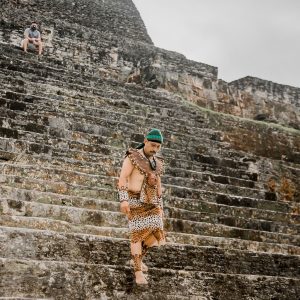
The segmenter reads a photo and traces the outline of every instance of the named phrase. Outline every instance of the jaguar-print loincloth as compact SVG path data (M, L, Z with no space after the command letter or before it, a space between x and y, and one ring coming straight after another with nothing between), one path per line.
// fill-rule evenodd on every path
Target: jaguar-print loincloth
M129 200L130 212L128 216L129 223L129 227L131 242L136 243L136 242L145 241L147 237L153 234L157 240L159 245L164 244L165 242L165 237L163 225L163 220L161 214L161 207L153 204L145 203L140 199L140 194L136 194L134 195L129 193Z

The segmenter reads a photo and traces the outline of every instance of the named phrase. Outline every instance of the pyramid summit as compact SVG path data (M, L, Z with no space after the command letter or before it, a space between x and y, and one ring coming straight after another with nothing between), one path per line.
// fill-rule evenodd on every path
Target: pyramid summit
M13 28L23 27L32 21L36 21L43 26L55 28L61 34L65 33L67 36L70 29L75 38L76 34L79 36L85 32L94 30L112 36L132 39L152 44L151 40L147 33L145 26L141 18L139 13L131 0L91 0L87 1L81 0L38 0L17 0L15 1L5 0L1 2L1 8L2 28L8 27ZM83 40L86 37L82 36Z

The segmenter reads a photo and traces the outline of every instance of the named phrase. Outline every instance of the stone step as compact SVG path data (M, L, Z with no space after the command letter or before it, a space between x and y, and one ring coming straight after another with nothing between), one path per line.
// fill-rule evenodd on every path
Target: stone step
M251 198L245 198L217 193L203 191L203 195L199 198L194 199L188 198L168 197L164 197L165 206L174 207L184 210L197 212L221 214L230 217L239 217L251 220L257 219L270 221L281 222L287 224L300 224L300 216L295 213L299 208L299 204L290 204L283 202L276 202L272 205L273 203L269 201L259 200ZM220 201L220 199L225 199L229 202Z
M235 249L235 250L255 252L262 252L283 254L288 255L288 254L295 255L300 255L300 247L295 246L286 244L271 243L263 242L259 242L247 240L243 240L236 238L229 238L208 236L175 232L167 232L167 239L168 243L185 244L190 245L201 246L216 247L229 250ZM121 237L114 235L108 235L110 236Z
M164 197L164 205L165 209L169 208L176 209L180 211L189 211L193 214L195 212L200 212L209 215L219 215L226 216L230 218L238 218L262 222L265 221L271 221L288 225L300 224L300 219L299 215L294 215L290 213L285 213L277 211L272 211L264 209L260 209L244 207L227 206L225 205L207 201L200 199L197 200L187 199L170 198ZM57 194L45 192L15 188L2 185L0 188L0 195L5 198L49 204L60 205L82 208L115 211L119 211L119 203L117 199L107 195L105 199L110 199L108 200L71 196L62 194ZM107 194L111 193L108 189Z
M49 230L57 232L66 233L77 233L91 235L111 237L116 238L129 239L128 227L101 227L92 225L84 224L76 224L61 220L55 219L36 217L25 216L15 215L14 216L1 214L0 217L0 226L5 227L21 228L25 229L44 230ZM273 248L282 249L278 251L281 251L290 253L294 253L298 251L295 246L289 245L284 245L280 248L280 244L275 244L278 246ZM264 246L265 248L268 246Z
M99 160L105 164L109 161L109 168L120 168L124 158L125 148L121 149L116 148L107 145L95 146L84 144L79 141L65 141L58 139L55 142L53 139L46 144L44 138L37 135L35 139L25 133L21 136L22 133L5 128L2 128L2 134L0 128L0 134L8 137L0 137L0 149L3 160L9 161L20 154L24 160L29 161L34 160L44 162L48 165L50 161L60 160L60 162L71 161L75 169L77 164L81 164L85 168L91 165L93 169L102 168L99 164ZM237 178L246 185L253 185L252 181L257 181L257 173L253 173L245 170L231 168L234 161L211 156L202 155L197 157L199 162L183 160L178 158L173 158L170 153L169 156L165 156L166 167L166 171L171 173L183 173L190 172L191 175L205 172L208 174L214 174L218 176L210 179L222 180L219 174L224 174L224 178L226 177ZM164 148L163 151L164 155L172 149ZM18 140L11 138L18 137ZM176 164L180 167L175 168ZM189 168L190 164L194 167Z
M37 149L36 150L37 153L55 154L55 151L62 150L61 148L65 148L67 150L76 150L82 152L89 152L89 155L96 155L100 153L101 157L97 159L102 159L103 154L112 156L109 158L117 161L115 162L121 162L124 156L125 147L117 148L113 146L96 143L83 143L79 141L70 140L57 138L49 140L41 134L34 132L31 133L24 131L23 132L2 127L0 130L0 135L5 136L0 139L0 149L7 151L14 152L16 148L20 149L21 146L23 152ZM217 158L211 157L213 156L198 155L198 164L194 159L195 165L200 165L205 169L206 167L202 164L218 168L219 163L223 169L226 168L237 167L241 166L244 168L245 164L226 159ZM234 184L238 184L246 187L253 188L255 184L253 180L249 179L241 179L236 177L232 177L220 175L212 175L209 179L210 172L202 178L205 180L215 181L221 183L229 183L230 181ZM171 159L177 160L171 154L172 149L164 148L163 150L163 154L169 154L165 156L167 165ZM173 174L176 176L180 173L190 172L187 170L177 170L177 174ZM247 173L252 175L252 179L256 179L257 174L253 173ZM194 171L193 173L193 177L202 173ZM243 170L238 170L238 172L248 172ZM182 158L178 158L180 160L185 157L182 154ZM15 138L13 141L9 138ZM186 174L182 175L187 178ZM15 143L19 146L14 146ZM27 145L28 142L31 145ZM174 169L173 173L176 172Z
M2 115L8 117L15 119L15 122L19 121L19 124L22 120L24 125L28 123L46 132L50 132L54 130L52 123L54 118L59 118L62 125L67 126L67 128L61 128L62 133L70 131L78 131L96 134L102 129L101 134L109 134L101 127L108 128L113 132L118 128L124 128L124 131L130 130L127 134L131 132L135 133L136 132L135 128L147 128L147 124L151 124L153 117L147 118L145 116L136 120L130 114L118 114L106 110L102 106L98 115L97 110L94 106L89 110L85 108L84 112L77 112L69 108L55 107L53 101L46 108L39 104L32 108L32 105L24 102L11 101L7 103L9 101L0 98ZM196 138L199 140L211 139L216 134L217 134L215 130L210 130L206 128L201 130L201 128L197 129L198 136L188 127L189 130L185 130L183 125L176 121L176 126L171 126L169 125L172 120L165 120L161 117L155 117L160 123L168 144L169 137L175 136L172 142L174 144L180 143L184 134L191 138L191 143ZM14 122L11 119L12 127ZM83 119L85 124L81 124ZM28 112L30 112L30 116L28 116ZM50 122L50 127L47 126Z
M192 137L196 136L195 135L195 133L199 132L199 128L195 128L195 132L194 130ZM214 137L214 141L215 140L213 144L216 143L214 144L218 143L218 139L217 141ZM170 126L170 122L168 122L168 129ZM124 117L128 117L128 113L127 115ZM209 148L213 147L214 146L210 146ZM27 95L26 97L31 97ZM9 96L12 97L14 98L14 96ZM174 141L171 142L174 144ZM202 135L204 134L200 135L200 138ZM181 125L180 129L182 127ZM178 137L175 138L178 139ZM207 128L206 131L208 130ZM215 135L214 133L213 135ZM182 146L181 147L182 149Z
M22 259L48 261L63 261L89 264L125 266L129 256L129 241L122 239L118 239L107 237L101 237L78 234L58 234L57 232L47 231L26 230L15 228L4 228L0 227L0 232L1 257L11 259ZM172 270L182 270L211 272L229 274L242 274L255 275L276 276L296 278L300 277L299 267L300 263L300 257L298 256L230 250L226 250L214 247L203 247L188 245L181 245L168 243L163 247L150 249L146 257L147 265L151 268L166 268ZM157 262L155 258L160 258Z
M81 100L75 97L65 97L61 96L57 99L52 99L55 97L47 98L47 94L38 96L34 95L19 93L5 89L4 91L0 91L1 99L1 106L17 111L30 112L33 114L50 114L56 112L60 116L67 116L82 117L82 115L88 120L92 118L109 118L109 120L118 120L121 122L127 122L143 126L150 122L154 119L158 119L165 128L166 124L170 126L174 122L177 126L171 127L174 132L189 134L200 137L204 134L212 134L218 131L207 128L203 130L203 126L208 127L204 120L199 117L186 116L185 120L181 113L173 109L171 110L166 109L161 112L152 112L151 107L140 104L132 104L123 100L122 105L128 104L126 108L116 104L116 102L109 99L101 99L95 98Z
M111 159L109 158L102 160L100 168L96 169L89 169L78 171L61 164L52 164L52 161L45 164L41 160L39 164L32 164L23 156L18 162L14 161L10 162L8 161L0 162L0 172L3 174L21 176L26 176L30 171L31 177L44 179L44 173L48 173L46 178L54 178L53 181L57 181L59 177L63 181L70 182L70 179L65 179L65 177L70 178L72 183L78 183L78 179L81 184L91 185L88 183L103 184L109 182L115 182L119 176L121 163L117 167L115 162L111 165ZM257 191L252 184L252 181L217 175L206 172L193 172L182 170L175 171L167 168L163 179L163 183L175 184L173 182L178 182L180 186L193 187L201 186L204 187L213 184L217 185L216 189L223 189L225 184L228 188L234 186L247 189L247 193L253 190L254 195ZM240 193L244 193L243 189Z
M198 200L196 205L192 202L186 207L176 199L172 199L164 198L166 218L167 217L185 220L199 221L236 227L266 231L293 234L299 233L300 218L296 215L287 214L276 212L254 209L242 209L234 207L228 207L221 205ZM37 203L59 205L69 207L74 207L86 209L102 210L106 211L119 212L119 203L113 199L109 201L105 200L80 197L72 197L72 196L17 189L6 186L0 187L0 194L3 198L12 199L9 206L13 208L19 205L14 201L30 201ZM187 200L182 200L182 202L187 202Z
M48 135L55 138L59 137L69 139L73 136L80 135L81 139L90 144L89 138L92 138L92 143L95 143L95 139L100 138L111 139L117 135L120 140L119 143L126 141L128 143L134 140L138 141L142 141L143 137L141 134L136 134L138 128L147 128L151 122L146 119L141 120L140 124L134 121L125 119L129 117L125 114L123 120L119 118L95 117L88 114L77 114L73 112L60 110L51 108L52 111L44 112L39 107L39 114L30 111L30 115L25 111L26 109L21 102L14 102L14 106L11 106L12 109L1 107L0 109L2 117L0 119L0 125L18 130L26 131ZM204 128L203 130L197 129L198 133L203 133L198 137L190 133L184 134L183 128L180 124L176 124L176 127L168 125L173 122L168 120L167 124L163 125L162 120L158 119L161 128L164 133L165 139L164 147L185 151L198 147L199 144L203 144L207 147L211 147L217 152L217 146L224 151L228 149L228 144L215 140L214 136L219 134L214 131ZM180 128L180 133L174 128Z
M188 170L180 169L173 169L169 168L166 173L166 175L170 177L164 177L166 178L170 178L170 182L172 185L171 178L176 178L183 180L187 182L191 181L194 183L186 185L187 186L195 187L196 186L201 186L200 184L204 181L209 182L213 182L225 185L232 186L237 186L243 188L256 189L255 183L250 180L241 179L234 177L225 176L218 174L214 174L207 172L192 172Z
M200 196L203 190L206 191L214 191L217 193L227 194L231 194L236 195L242 197L249 197L257 199L265 199L265 191L256 189L245 188L227 184L216 183L212 181L195 180L180 178L176 178L164 175L162 182L163 182L166 191L169 196L176 196L181 198L185 197L192 198Z
M8 199L2 199L0 200L2 215L23 216L60 220L77 225L86 225L110 227L125 227L127 223L125 216L118 212L104 211L63 206ZM295 245L299 245L300 241L300 235L295 235L240 228L218 224L209 223L198 220L199 221L193 221L174 218L166 218L164 221L166 231L173 231L199 235L218 236L232 238L237 238L256 241L264 241L270 243L281 243Z
M76 185L68 184L64 182L56 182L43 180L33 179L27 177L13 176L4 175L0 175L0 180L1 184L8 185L12 187L22 188L24 189L55 193L59 194L84 197L93 198L109 199L117 197L116 192L110 188L112 187L94 187L93 189L80 185Z
M21 62L25 61L33 65L38 64L45 66L47 66L47 68L51 68L54 70L58 71L58 73L61 71L65 71L66 67L63 63L61 59L57 59L48 53L46 51L46 55L43 55L43 57L38 57L35 55L31 55L30 51L25 57L24 54L20 47L17 47L9 43L5 43L2 39L0 43L2 51L1 52L1 60L8 60L13 64L23 63ZM11 24L9 24L7 29L6 27L7 32L11 32ZM2 28L5 32L5 21ZM42 61L39 60L42 58Z
M0 119L0 136L5 137L30 141L34 143L40 143L45 145L50 144L53 146L58 145L58 146L70 149L76 149L91 152L96 152L103 149L107 146L123 151L130 145L137 145L138 141L134 142L134 137L130 135L130 136L126 138L118 133L105 128L103 130L96 126L89 133L85 132L90 130L80 128L83 130L74 132L66 130L61 131L59 128L49 128L45 131L44 127L37 124L27 123L19 124L8 117ZM167 144L163 147L162 151L166 159L188 160L193 162L196 166L202 163L207 163L217 165L223 167L227 167L247 171L249 167L249 164L233 158L226 158L226 154L227 153L222 153L225 157L218 157L218 150L214 151L216 156L212 155L202 154L190 151L186 151L180 147L181 144L170 144L171 148ZM207 147L213 147L213 141L204 141ZM8 129L7 126L10 119L12 121ZM142 141L142 136L139 136L139 140ZM254 172L253 176L257 176ZM57 122L54 117L54 122Z
M32 76L36 76L38 80L43 80L45 78L49 81L55 79L58 81L68 83L77 83L80 85L86 85L86 88L91 87L95 81L95 86L102 86L100 85L109 81L114 90L118 91L121 90L124 85L121 81L117 82L113 80L109 79L104 79L100 76L91 76L79 71L70 70L62 65L54 68L48 65L46 60L41 61L37 60L30 60L30 57L19 56L21 59L18 58L17 52L11 56L10 53L1 54L0 59L1 57L2 69L4 70L16 73L26 73L27 77L25 75L24 78L30 78ZM163 93L168 94L166 91L160 91L158 92L154 89L150 89L133 84L130 84L131 93L136 92L136 95L140 95L142 89L142 95L148 94L155 99L155 95L163 104L163 100L161 96ZM172 102L176 103L176 97ZM149 90L149 93L145 92L145 90Z
M127 222L125 216L119 212L111 211L103 211L92 209L73 207L62 205L56 205L11 199L7 199L3 198L5 199L0 199L0 203L1 211L3 215L19 216L42 218L60 220L73 224L78 225L90 225L102 227L127 227Z
M165 190L165 194L170 198L174 196L178 198L185 199L201 199L205 200L208 196L208 201L231 206L248 207L272 210L286 212L291 211L292 213L292 209L296 204L291 202L276 201L270 200L265 196L265 191L261 190L253 190L242 188L237 189L237 187L233 186L220 185L215 184L213 188L212 182L205 182L193 188L182 185L182 186L171 184L164 184Z
M18 162L19 164L36 165L42 165L48 167L52 166L56 167L60 167L66 170L92 174L100 174L104 172L119 174L120 169L124 156L120 157L113 156L113 158L102 153L96 163L93 161L87 161L82 158L80 153L73 153L74 156L81 160L67 157L56 156L56 152L55 149L51 149L51 156L31 154L27 154L29 151L30 145L24 144L20 141L15 142L19 144L17 149L13 141L3 138L0 139L0 159L7 163L15 163L15 160L18 155L23 155ZM165 162L165 173L178 177L206 178L209 174L211 176L210 180L218 179L219 174L225 174L222 177L236 180L233 178L241 179L246 181L241 181L242 185L250 185L247 181L257 181L255 174L246 172L239 170L202 163L200 167L195 166L196 170L184 166L190 162L179 164L180 168L174 167L174 163L168 159ZM97 162L101 159L101 165ZM10 150L8 151L3 151L2 149ZM20 152L14 152L18 150Z
M112 99L105 97L97 97L90 95L85 95L77 94L73 96L67 96L60 94L46 94L45 92L38 95L34 94L29 94L29 90L25 93L15 92L12 88L11 82L16 81L15 77L3 74L3 76L0 71L0 78L5 77L3 78L5 90L0 90L0 94L5 102L9 99L26 103L27 104L42 104L46 106L50 103L55 104L54 107L64 106L69 103L69 110L81 111L83 107L105 107L107 111L120 113L124 114L133 113L137 116L154 116L178 118L181 122L185 117L192 117L194 127L197 124L200 128L207 120L199 114L197 115L186 110L182 111L175 110L172 108L161 108L157 106L146 105L146 104L140 102L126 101L125 99L121 100ZM141 114L142 111L144 115Z
M1 300L53 300L53 298L36 298L20 297L0 297Z
M54 168L50 167L2 163L2 168L1 172L2 176L10 176L28 178L39 180L48 181L55 183L60 183L84 186L88 189L92 189L102 187L109 187L115 190L118 178L116 172L111 176L105 175L95 175L91 174L65 170L58 167ZM173 177L165 174L162 181L168 195L180 196L180 191L184 189L185 192L187 189L194 190L200 193L199 186L203 190L218 192L262 199L264 198L264 191L248 188L215 182L211 180L209 176L207 176L206 181L187 178ZM186 194L186 197L190 198L189 194Z
M199 206L198 201L210 202L235 207L244 207L255 208L293 214L299 207L294 203L272 201L256 199L242 196L237 196L230 193L226 194L222 193L218 193L213 190L212 191L202 190L194 190L176 186L164 185L165 191L164 195L165 199L171 199L167 204L184 209L189 209L189 207L194 207L194 210L201 210L201 206ZM110 186L106 186L100 187L96 185L92 187L88 187L83 185L76 185L69 183L59 181L55 182L47 180L33 179L30 177L25 177L1 174L0 177L0 182L4 185L8 185L12 187L30 190L36 190L42 192L48 192L72 196L76 196L92 198L98 198L110 200L113 199L117 199L117 192Z
M209 155L199 155L197 160L201 162L201 164L197 164L193 161L187 160L181 160L173 159L170 157L168 161L169 169L175 172L179 171L180 172L183 170L193 172L191 173L198 172L202 172L206 171L215 174L222 174L229 177L238 178L252 181L257 182L258 178L258 174L257 173L230 167L230 166L226 167L226 161L229 165L229 160L224 160L222 166L222 159L218 157L214 157Z
M148 275L149 285L145 288L138 288L133 283L132 268L120 266L75 263L71 262L9 259L0 258L1 267L0 274L5 280L1 289L0 296L9 296L14 295L18 297L29 296L35 298L53 297L58 300L68 299L173 299L226 300L230 299L235 300L243 298L248 299L265 300L266 294L274 299L289 300L298 300L300 280L296 278L252 275L215 273L209 272L195 271L172 270L161 268L151 268ZM185 282L190 283L187 289Z
M235 249L243 251L262 252L284 254L299 255L300 251L300 247L293 245L281 243L257 242L259 241L244 240L237 238L220 237L196 234L190 234L179 232L169 231L166 233L168 243L184 244L188 245L216 247L229 250ZM60 220L40 218L39 217L0 215L0 226L20 229L49 230L61 233L77 233L91 235L102 236L125 239L129 239L128 227L103 227L81 224L79 225Z
M290 244L293 245L298 246L300 242L300 238L299 235L295 236L277 233L270 233L270 232L247 229L240 228L223 225L208 223L168 218L170 219L166 219L165 224L166 231L171 231L187 233L196 235L219 236L217 237L236 238L246 240L256 241L261 242Z
M68 118L76 119L74 115L70 115L69 111L65 112L55 112L56 116L62 115L61 116L60 122L67 124L67 129L60 129L60 136L72 136L72 131L80 131L75 135L86 133L99 135L99 131L103 137L103 135L111 138L112 131L115 135L114 129L107 130L107 126L113 122L118 122L112 125L118 124L119 127L122 119L118 118L114 121L110 119L93 119L90 124L82 125L82 121L80 118L84 118L86 124L88 118L85 113L82 115L77 122L74 120L73 125ZM28 114L15 110L13 111L9 111L9 114L3 121L7 124L11 123L11 127L22 126L36 132L43 132L58 135L57 128L49 127L49 123L53 123L53 119L57 117L42 115L37 115L31 112L31 121L28 120ZM183 143L189 148L190 148L186 141L187 140L194 145L199 143L199 138L208 145L206 146L210 149L219 143L220 146L224 148L221 143L215 140L212 140L212 135L215 135L214 131L210 132L205 128L201 134L200 137L195 140L195 134L183 135L182 132L177 133L175 128L170 132L170 128L166 128L163 133L166 137L166 146L169 147L178 148L177 143L181 151L183 150ZM123 127L127 129L126 131L133 130L128 127L128 123L124 123ZM135 135L134 131L127 139L131 140ZM12 119L9 123L9 118L14 118L19 120L18 122ZM122 140L126 140L125 136L119 136ZM238 153L233 153L233 157L237 156ZM202 138L208 134L208 139ZM95 142L95 136L93 136L93 142ZM179 126L181 131L182 131L182 126ZM84 135L80 137L84 140ZM199 130L197 127L197 131L199 134ZM139 135L139 139L143 138ZM230 150L226 150L230 154ZM242 157L246 157L244 153ZM103 125L101 128L101 121ZM126 117L129 115L123 115ZM62 120L66 118L66 121ZM135 124L136 127L139 124ZM228 149L228 146L224 147Z
M126 87L129 86L130 91L132 92L131 94L135 93L135 97L139 97L142 98L141 95L144 97L145 96L151 94L151 99L153 96L157 96L159 99L160 97L159 101L162 102L161 99L161 95L164 94L164 97L170 97L171 94L167 92L163 92L161 91L157 92L156 90L150 89L146 89L139 86L134 85L125 85ZM114 88L110 88L111 92L113 89L114 93L112 94L116 95L117 93L117 89L120 90L120 83L116 84L114 84ZM12 64L10 59L8 59L8 64ZM75 76L70 76L70 79L73 79L71 78ZM113 85L113 81L110 81L111 85L112 83ZM100 82L98 82L97 85L98 87ZM94 87L89 87L92 89L95 87L93 86ZM91 80L85 80L88 82ZM107 82L110 80L108 80L104 81ZM161 107L163 105L161 102ZM79 86L81 85L77 85L75 86ZM84 88L87 89L88 87ZM179 98L180 100L180 97L176 97ZM156 105L159 104L158 102ZM191 108L191 105L187 105L190 106ZM103 87L102 90L104 90ZM174 97L174 95L171 96ZM174 103L174 98L173 101Z
M186 116L193 116L197 114L189 109L185 102L179 97L164 90L158 90L143 88L136 85L122 83L111 80L95 78L87 78L88 85L81 79L63 72L59 74L56 72L50 72L46 69L47 77L42 77L37 74L35 69L31 67L16 68L9 63L1 62L2 69L0 75L4 84L10 88L15 85L11 83L18 83L18 88L14 91L21 93L30 93L42 96L46 95L45 91L53 92L54 96L59 90L59 96L74 96L74 89L80 95L90 96L102 98L108 98L112 100L122 100L125 106L124 99L128 100L132 103L137 103L149 106L159 112L163 109L170 109L170 103L172 103L172 108L180 110L182 114L186 114ZM33 89L31 82L37 83ZM46 85L48 88L44 89Z
M107 196L104 189L103 192L104 199L98 198L97 199L93 198L81 197L55 193L32 190L21 189L3 185L0 185L0 197L8 199L14 199L20 201L28 201L32 202L48 204L65 206L70 207L75 207L85 209L89 209L105 211L119 212L120 208L120 204L118 200L113 197L111 191L107 190Z
M36 154L29 154L27 150L30 146L30 144L26 145L21 145L19 152L9 151L2 151L1 148L6 148L2 143L3 141L0 137L0 164L2 167L7 164L10 165L20 165L18 166L26 165L45 166L43 167L63 169L67 171L73 171L81 173L87 173L92 175L101 174L109 176L113 175L118 176L121 164L121 159L112 158L111 156L101 155L101 166L99 163L95 163L94 160L88 161L82 159L80 152L74 152L72 156L66 157L62 157L63 153L55 153L55 151L51 151L52 156L47 155L43 154L38 155ZM8 144L12 145L12 143L6 143ZM20 149L21 147L24 149Z
M68 199L62 195L55 195L62 197L49 202L49 197L45 199L40 196L38 199L34 198L30 199L28 192L22 200L18 197L9 197L0 190L2 209L2 213L6 214L43 217L50 215L52 217L52 205L54 205L53 210L53 217L60 217L60 215L69 216L69 214L73 215L73 208L79 209L80 213L75 210L74 214L77 218L80 214L80 219L79 223L85 223L85 220L91 218L93 223L95 221L94 210L100 213L105 211L114 213L112 218L115 218L115 213L119 213L119 203L116 201L109 201L97 199L88 199L86 204L82 198ZM292 235L298 235L300 232L300 225L275 221L270 221L262 219L256 219L252 217L251 219L232 215L227 215L222 212L213 213L206 211L193 211L165 205L164 210L166 218L177 219L223 225L245 229L280 233ZM117 225L121 227L127 225L124 223L118 223L121 220L117 218ZM62 206L66 212L61 212ZM36 216L32 210L37 211ZM114 226L104 224L103 226ZM85 215L91 215L90 218ZM75 219L74 223L78 222Z
M11 96L8 96L12 98L19 97L19 95L15 95L17 96L13 95L15 94L11 95L10 94L12 93L8 92L6 93L10 93L9 95L10 95ZM33 96L27 95L21 95L24 97L29 97L29 98ZM234 153L234 156L238 155L236 154L238 153ZM194 132L193 134L195 134ZM44 99L43 100L44 102Z
M220 214L214 214L206 212L193 212L190 210L178 209L180 208L165 205L164 210L166 217L171 218L194 221L199 222L199 221L204 222L215 224L222 224L231 227L235 227L247 229L272 232L276 232L294 235L300 234L300 224L287 224L278 222L268 221L261 219L254 219L256 218L247 219L242 217L234 216L227 215L222 213Z
M68 171L56 166L55 170L52 166L47 167L39 166L27 165L3 163L4 164L0 164L1 170L1 175L10 175L23 177L34 178L39 180L43 180L55 182L62 182L68 184L80 185L85 186L90 188L97 187L112 187L112 190L116 188L115 184L117 177L102 175L95 175L91 174L72 171Z
M234 153L234 155L237 155L237 153ZM217 141L216 140L216 142L217 142Z

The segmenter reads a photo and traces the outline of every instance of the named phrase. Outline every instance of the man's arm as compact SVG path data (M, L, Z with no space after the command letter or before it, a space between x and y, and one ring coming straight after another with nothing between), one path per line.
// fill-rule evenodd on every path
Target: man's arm
M162 210L162 216L163 214L163 206L162 193L161 178L162 177L158 176L157 183L157 195L159 203L159 205Z
M162 190L161 181L161 177L159 176L157 176L157 196L160 197L162 196Z
M134 168L129 158L127 157L126 157L123 163L118 183L118 187L119 197L121 203L120 206L121 212L128 214L129 212L129 206L128 199L129 201L128 190L128 180Z

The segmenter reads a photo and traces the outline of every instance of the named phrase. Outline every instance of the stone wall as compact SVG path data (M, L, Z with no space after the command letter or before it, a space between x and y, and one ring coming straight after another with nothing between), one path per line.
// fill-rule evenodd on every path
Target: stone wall
M142 85L153 88L162 88L182 94L192 101L206 103L217 97L212 90L217 81L217 68L201 63L188 60L181 54L154 47L148 35L136 9L131 1L94 1L85 6L82 1L73 1L69 3L65 1L39 1L37 9L35 1L19 1L13 2L9 1L4 2L1 17L0 42L12 44L16 46L20 45L26 24L29 20L36 19L41 25L42 35L44 40L46 53L57 59L58 65L62 65L80 72ZM34 11L24 20L21 16L25 16L29 6ZM78 14L89 15L85 20Z
M299 88L290 87L255 78L248 77L229 83L218 79L218 71L216 67L189 60L180 54L155 47L147 33L145 26L139 14L131 0L122 1L118 0L111 1L99 0L89 1L88 5L83 0L65 1L54 0L48 1L18 0L11 1L4 0L2 4L1 16L0 42L20 46L24 29L31 20L36 20L40 23L45 45L45 53L57 59L58 63L81 72L138 84L153 88L161 88L178 93L187 99L203 107L247 118L262 120L281 124L299 129L300 124L299 97Z
M0 279L0 299L124 299L265 300L267 294L270 299L298 300L300 293L300 182L300 131L293 129L212 111L199 106L244 116L251 106L241 110L239 94L249 83L235 87L217 79L217 68L187 60L183 55L157 48L148 41L143 25L119 35L119 18L102 28L97 16L102 14L101 7L115 16L132 13L124 23L131 24L138 15L131 1L74 1L76 8L70 10L68 1L2 1L0 37ZM116 188L116 182L126 149L142 141L147 129L159 126L165 136L162 151L166 164L165 172L162 178L167 245L158 249L151 249L144 260L149 267L148 277L149 285L145 290L134 285L134 274L129 264L130 257L127 220L120 212ZM24 29L23 18L31 17L27 12L28 8L38 11L34 3L38 3L44 15L42 29L46 49L43 56L21 52L18 46ZM84 13L91 14L84 20L79 20L76 5L81 4ZM89 16L94 27L86 27ZM219 93L222 89L224 96L221 102Z
M299 129L300 127L300 88L280 84L248 76L244 78L228 83L219 80L218 97L218 101L224 104L225 112L233 113L242 117L250 118L258 120L262 120L270 122L285 124L285 125Z

